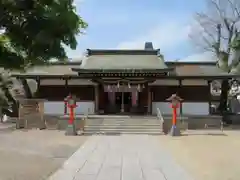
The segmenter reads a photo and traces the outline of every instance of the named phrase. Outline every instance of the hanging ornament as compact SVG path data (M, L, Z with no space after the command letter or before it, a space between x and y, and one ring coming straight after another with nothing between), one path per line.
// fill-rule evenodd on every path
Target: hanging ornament
M138 84L137 90L140 91L141 87L140 88L140 84Z
M120 85L118 81L117 88L120 88Z
M131 86L130 83L128 83L128 87L130 90Z
M145 88L145 85L143 84L142 88Z

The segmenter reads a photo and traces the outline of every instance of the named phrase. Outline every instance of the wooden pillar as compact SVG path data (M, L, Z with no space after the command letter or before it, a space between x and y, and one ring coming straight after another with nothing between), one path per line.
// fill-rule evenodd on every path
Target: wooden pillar
M69 86L68 82L69 78L67 76L65 79L65 90L67 93L68 96L70 92L69 93L69 88L68 84Z
M99 84L98 87L98 95L99 93L98 99L98 103L99 101L98 106L99 112L102 111L106 110L105 109L105 104L106 106L105 101L106 96L105 98L106 95L104 91L104 86L101 84Z
M99 109L99 86L97 85L95 85L95 113L98 113Z
M179 88L178 88L180 92L178 95L182 98L183 98L184 101L184 97L181 97L181 93L182 83L182 79L179 79ZM182 101L180 104L180 108L179 108L181 116L183 114L182 107Z
M133 107L137 106L138 96L138 91L137 90L133 90L131 93L132 99L131 98L132 102L131 100L132 107Z
M35 79L37 83L37 87L36 96L38 98L41 96L40 91L41 80L39 76Z
M147 104L148 108L147 110L148 112L146 113L150 114L151 112L151 103L152 101L150 88L151 87L147 86L147 94L148 98L147 96L148 100L147 98L148 106Z
M64 89L65 87L65 91L67 94L66 95L67 97L69 93L67 93L68 91L68 78L66 77L63 79L65 80L65 84ZM67 114L68 110L68 108L64 102L64 114ZM66 98L65 96L64 98Z
M209 80L207 81L208 87L208 100L209 110L209 114L211 114L211 107L212 103L211 100L212 102L211 89L211 81Z
M125 110L124 101L124 91L121 92L122 96L120 97L122 97L121 102L121 111L123 114Z

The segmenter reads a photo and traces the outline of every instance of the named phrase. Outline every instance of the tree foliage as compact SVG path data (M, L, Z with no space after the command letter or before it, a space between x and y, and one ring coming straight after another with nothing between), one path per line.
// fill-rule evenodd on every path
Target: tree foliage
M203 12L197 13L195 17L195 25L192 27L194 28L190 36L194 43L200 47L205 51L209 51L214 52L218 60L217 64L220 68L229 73L240 73L240 0L206 0L208 6L207 11ZM228 80L223 80L222 82L220 102L219 109L221 112L226 111L227 107L227 101L229 86Z
M79 15L77 15L76 10L73 4L73 0L0 0L0 29L4 30L4 34L0 35L0 66L8 68L14 68L27 67L25 66L40 64L49 62L50 59L55 58L59 60L65 60L67 57L64 49L64 45L68 46L72 49L75 49L77 45L76 35L82 32L81 30L85 29L87 25Z
M67 56L64 47L67 46L72 49L76 49L77 45L76 35L81 34L83 30L87 27L87 23L76 13L76 9L73 4L73 0L0 0L0 68L9 69L22 69L24 70L30 66L35 65L48 63L52 58L61 61L67 60ZM6 74L6 70L0 73L0 116L2 112L10 116L17 116L17 104L11 84L12 80L10 76ZM26 79L21 82L26 92L27 87ZM11 112L9 109L10 106Z
M206 0L208 8L205 12L196 13L195 18L195 25L192 27L194 28L190 36L194 43L199 46L206 51L212 51L218 55L222 55L225 53L229 55L231 54L231 50L232 44L234 40L237 36L240 31L240 1L236 0Z

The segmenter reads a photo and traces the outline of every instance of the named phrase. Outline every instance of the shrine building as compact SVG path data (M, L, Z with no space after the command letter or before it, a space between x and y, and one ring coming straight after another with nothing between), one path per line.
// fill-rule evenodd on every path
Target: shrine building
M35 97L46 99L45 106L45 113L48 114L60 115L64 113L64 98L71 93L77 97L77 103L76 114L156 114L158 107L163 114L171 114L171 109L169 103L166 99L170 97L172 94L177 93L183 100L179 109L179 113L193 115L207 115L211 114L211 105L218 104L220 99L218 94L213 95L211 86L211 82L215 80L230 79L235 76L228 74L217 68L216 62L207 62L207 60L200 62L192 62L196 60L194 59L190 62L164 61L159 49L153 49L151 43L146 43L144 50L125 50L87 49L85 57L81 59L67 62L56 62L43 66L36 66L30 69L25 73L16 73L12 75L19 78L35 79L38 83L38 90Z

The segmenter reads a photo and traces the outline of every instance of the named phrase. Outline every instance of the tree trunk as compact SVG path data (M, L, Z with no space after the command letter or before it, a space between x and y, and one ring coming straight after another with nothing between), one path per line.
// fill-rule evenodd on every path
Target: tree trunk
M220 99L220 103L218 107L218 111L222 114L224 114L227 110L228 94L229 88L230 88L228 80L223 80L221 84L221 92Z

